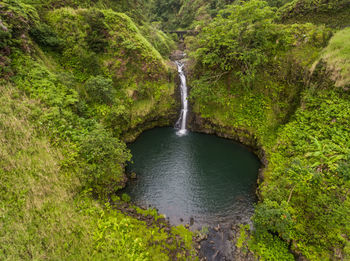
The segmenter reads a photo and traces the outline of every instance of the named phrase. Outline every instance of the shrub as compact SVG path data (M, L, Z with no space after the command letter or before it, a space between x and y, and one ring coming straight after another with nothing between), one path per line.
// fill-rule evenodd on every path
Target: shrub
M126 202L130 202L131 200L131 198L128 194L124 193L123 192L121 199Z
M103 197L104 196L115 191L123 185L124 179L123 171L125 162L131 158L130 154L126 147L125 143L122 142L115 138L101 126L97 126L97 128L92 131L82 140L82 144L80 150L80 154L85 161L84 174L82 178L83 184L92 188L96 194Z
M107 39L109 35L108 30L104 22L105 17L104 14L100 11L96 9L90 9L86 14L85 18L87 23L88 23L89 27L87 31L86 41L87 41L89 48L95 52L103 52L108 45L108 43Z
M290 231L293 224L292 218L289 212L288 207L288 203L284 201L280 204L277 202L266 199L265 201L257 206L253 219L254 224L256 229L256 233L260 233L271 232L277 234L287 241L290 237Z
M254 0L247 2L240 2L229 6L220 13L208 26L204 27L198 38L198 48L194 54L197 61L202 65L216 72L221 76L228 72L236 71L235 73L240 79L243 85L250 87L255 79L256 74L259 68L271 61L274 56L279 52L288 48L290 39L289 35L285 34L283 26L274 23L275 15L274 10L268 6L266 2L258 0Z
M125 131L129 126L129 125L131 118L131 113L129 109L123 104L120 102L116 104L110 108L106 114L104 121L105 126L113 130L114 135L120 135L124 129Z
M102 76L98 76L94 77L93 76L85 82L85 89L88 95L88 100L94 102L110 104L113 103L115 96L115 91L113 87L113 83L111 79L106 78Z
M46 24L42 23L41 22L38 26L32 27L30 31L29 32L31 36L37 43L43 47L47 47L58 50L62 48L63 44L63 42L52 29L51 27Z
M259 256L258 260L281 261L290 261L295 260L293 254L289 252L288 246L286 242L282 241L279 237L273 235L267 232L262 232L264 233L260 234L258 240L255 238L249 242L249 248L253 251L255 255Z
M338 170L337 170L340 177L342 177L344 181L350 181L350 155L348 155L346 161L341 162L338 167Z

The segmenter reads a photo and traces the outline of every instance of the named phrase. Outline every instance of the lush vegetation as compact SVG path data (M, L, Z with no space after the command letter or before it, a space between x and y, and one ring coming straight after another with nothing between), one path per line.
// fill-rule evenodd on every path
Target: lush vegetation
M0 112L1 128L0 138L1 144L0 154L1 172L1 233L0 259L5 260L41 260L45 259L58 260L168 260L174 250L179 248L180 235L183 239L182 248L177 254L179 258L193 255L186 249L191 249L192 239L191 233L183 228L173 228L169 233L155 225L151 225L128 216L113 208L109 204L103 205L92 199L90 189L80 190L79 170L72 168L72 160L78 163L76 152L72 143L66 142L58 146L49 140L53 137L39 119L42 110L48 110L36 99L30 99L12 85L1 86ZM147 217L151 215L160 218L157 214L149 211L143 214ZM119 201L118 197L113 199Z
M160 27L165 30L174 30L181 29L194 28L199 25L206 21L210 20L211 18L216 16L216 14L228 4L234 2L231 0L197 0L193 1L189 0L183 0L179 1L173 0L168 1L160 0L154 0L151 6L151 14L150 19L156 23L160 24Z
M107 8L119 9L110 1L18 1L6 0L0 2L0 62L1 66L0 133L0 175L1 233L0 260L144 260L195 259L195 253L192 247L192 233L183 227L167 228L165 220L160 224L162 217L151 211L139 211L138 217L132 206L129 214L117 207L121 200L113 195L126 181L124 170L125 164L131 156L123 140L131 140L141 131L156 124L168 124L176 105L172 96L174 91L172 68L167 65L166 56L172 48L173 42L166 34L154 29L146 37L142 34L151 30L146 20L135 23L128 15ZM155 220L150 223L144 220Z
M262 201L258 204L253 218L254 228L250 237L243 231L239 246L248 248L263 260L294 260L290 251L312 260L350 259L349 247L350 223L348 164L350 138L348 130L349 113L348 74L349 56L347 40L350 34L348 29L341 30L328 42L332 34L332 30L323 25L303 24L281 24L279 14L265 2L258 0L252 0L227 7L206 26L202 28L197 37L187 37L187 44L191 50L192 63L191 76L191 100L195 111L205 121L205 127L220 131L233 132L245 130L246 137L240 137L243 142L260 146L266 153L267 164L259 190ZM326 5L314 3L318 10L323 10L342 6L336 1L328 1ZM281 12L295 4L295 1L281 8Z
M127 204L128 214L117 206L125 204L113 193L125 184L124 166L131 156L125 144L147 128L170 124L176 109L174 94L174 74L167 57L175 47L174 41L165 33L158 30L195 29L199 35L186 37L189 58L188 65L193 110L206 127L222 132L239 133L241 141L263 148L268 163L259 186L260 201L253 217L254 228L243 227L237 245L251 251L261 260L291 260L298 254L310 260L350 260L350 137L348 125L350 119L349 74L350 54L349 1L273 0L228 1L224 0L169 1L109 0L90 1L82 0L53 1L35 0L3 0L0 4L0 164L0 259L9 260L27 259L80 260L142 260L195 259L191 233L182 227L170 228L160 220L165 219L152 210L142 210Z

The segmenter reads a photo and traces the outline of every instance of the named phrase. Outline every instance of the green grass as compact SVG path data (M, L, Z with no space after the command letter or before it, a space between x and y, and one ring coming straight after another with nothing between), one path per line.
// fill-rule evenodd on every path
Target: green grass
M0 149L1 181L0 199L1 204L0 241L0 258L4 260L55 259L66 258L70 256L79 255L91 247L92 241L89 237L89 228L86 216L80 214L73 206L74 187L78 185L78 180L61 169L60 164L64 157L62 150L51 146L48 138L39 133L44 130L31 122L40 106L38 101L26 98L12 86L2 86L0 90L1 94L0 105L0 137L1 145Z
M118 13L112 10L60 8L52 11L46 14L47 21L60 38L64 39L64 49L59 57L59 61L65 69L70 70L79 78L83 81L87 79L89 75L102 74L110 76L120 85L129 85L137 82L163 80L167 72L167 68L161 55L147 39L142 34L138 27L129 16L123 13ZM88 21L92 19L96 19L93 24L92 22L89 29ZM90 35L101 35L101 37L89 38Z
M334 79L336 87L341 87L350 86L350 28L347 28L340 31L338 31L330 41L328 46L324 50L322 53L321 58L327 62L327 66L331 73L331 77L333 81Z
M320 25L324 24L330 27L335 28L343 28L350 25L350 19L349 15L350 5L347 0L330 0L332 1L324 0L295 0L281 7L278 12L282 21L289 24L296 23L311 23Z

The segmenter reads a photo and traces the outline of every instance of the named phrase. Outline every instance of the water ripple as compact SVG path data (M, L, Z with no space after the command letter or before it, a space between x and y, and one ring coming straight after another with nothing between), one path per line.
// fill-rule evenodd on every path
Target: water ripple
M256 156L243 146L230 140L224 139L209 135L188 132L186 136L179 137L173 128L157 128L144 133L130 146L133 156L134 164L128 166L128 170L137 172L138 179L127 186L126 190L135 202L141 204L147 202L169 217L172 224L178 224L181 217L184 223L188 223L190 218L194 217L198 226L215 224L219 221L228 222L234 218L245 219L252 214L255 197L256 180L260 163Z

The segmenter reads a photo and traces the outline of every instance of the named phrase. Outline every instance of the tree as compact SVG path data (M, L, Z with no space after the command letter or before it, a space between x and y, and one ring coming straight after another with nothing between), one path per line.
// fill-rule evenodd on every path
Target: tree
M88 100L94 102L110 104L113 103L116 93L116 92L113 86L113 81L110 79L106 78L102 76L98 76L94 77L92 76L86 81L85 85L85 89L88 95Z
M100 196L105 196L115 191L123 185L123 174L125 162L130 160L131 156L125 144L113 136L101 126L97 126L97 128L90 132L82 141L80 149L80 154L84 160L84 174L82 178L82 182L86 186L93 188L94 192Z
M261 233L270 232L274 233L280 236L285 240L290 239L290 233L293 225L293 221L289 209L287 201L283 201L279 204L278 202L267 199L264 202L259 204L256 209L253 218L254 225L257 233Z
M244 86L251 86L258 68L272 60L278 51L287 47L289 42L289 37L283 32L284 26L273 23L276 16L274 10L264 1L256 0L245 2L240 2L229 6L220 13L208 26L204 27L198 38L198 48L194 54L197 61L204 66L220 74L235 70L236 75L239 76Z

